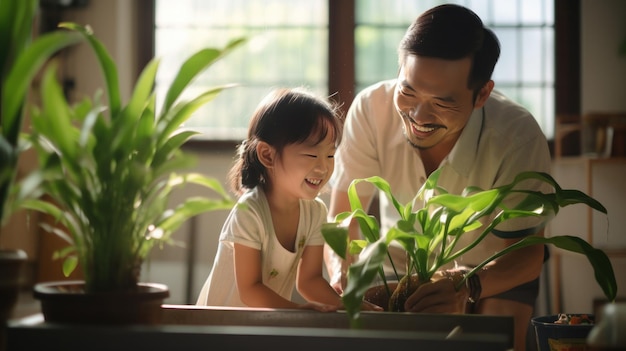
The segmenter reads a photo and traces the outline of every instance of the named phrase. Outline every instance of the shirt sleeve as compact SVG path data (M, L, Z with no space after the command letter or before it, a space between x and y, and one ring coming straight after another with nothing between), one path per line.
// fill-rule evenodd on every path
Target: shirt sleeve
M380 174L380 166L378 161L373 113L371 106L376 103L371 101L372 97L368 90L357 95L349 109L344 126L344 132L342 140L335 156L335 170L330 183L333 188L343 190L347 190L353 179L364 178L375 175ZM359 193L365 195L371 195L373 192L373 187L368 189L359 189Z
M316 198L315 200L310 202L309 215L308 216L311 220L309 224L308 235L307 246L317 246L324 245L325 241L322 234L321 229L323 224L327 222L327 215L328 211L326 205L320 198Z
M259 209L250 202L247 202L245 208L235 207L229 215L219 240L223 241L240 244L254 249L261 250L263 241L263 236L266 231L263 219Z

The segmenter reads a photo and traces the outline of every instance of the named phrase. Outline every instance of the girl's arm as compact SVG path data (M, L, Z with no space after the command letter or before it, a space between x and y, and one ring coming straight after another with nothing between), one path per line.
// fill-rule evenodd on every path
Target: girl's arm
M262 283L261 260L261 255L260 250L253 249L249 247L234 243L234 262L237 285L241 301L249 307L280 308L285 308L310 309L324 312L331 311L335 311L337 308L336 304L331 305L327 305L315 302L311 302L300 305L289 300L285 299L268 287Z
M328 282L323 276L323 253L324 245L314 246L305 246L298 268L296 284L297 289L301 296L308 301L314 301L325 304L337 306L342 306L341 298L334 289L330 286Z
M334 289L323 276L322 270L324 257L323 256L324 248L323 244L318 246L306 246L302 257L298 267L297 281L296 281L298 292L308 301L312 303L321 303L330 306L336 306L336 308L342 308L343 304L340 297ZM382 311L383 308L366 301L362 302L361 309L365 311Z

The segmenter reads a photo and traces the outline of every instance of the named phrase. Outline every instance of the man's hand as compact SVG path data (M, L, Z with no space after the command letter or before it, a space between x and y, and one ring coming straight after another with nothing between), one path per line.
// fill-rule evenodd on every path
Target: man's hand
M405 303L405 311L411 312L434 313L464 313L469 295L468 290L464 284L457 292L456 287L457 283L462 279L462 274L458 271L454 272L437 272L430 282L423 284L411 295L407 299Z

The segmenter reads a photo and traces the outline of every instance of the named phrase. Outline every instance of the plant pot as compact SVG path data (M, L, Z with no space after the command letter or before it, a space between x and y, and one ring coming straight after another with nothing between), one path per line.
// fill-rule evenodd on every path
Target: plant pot
M389 295L384 285L377 285L370 288L366 291L364 296L364 300L381 307L386 311L389 311ZM389 286L392 293L395 286L395 282L393 286Z
M388 282L388 287L391 293L391 298L389 295L385 286L381 285L373 286L367 290L364 296L364 300L384 308L385 311L396 312L404 312L404 304L407 298L416 291L420 284L416 275L412 275L410 281L406 275L399 282Z
M50 323L95 324L107 325L116 324L160 324L162 316L162 304L169 295L169 290L166 285L151 283L139 283L137 290L120 292L92 293L85 293L83 280L62 282L40 283L35 285L34 292L34 297L40 301L45 321Z
M559 315L548 315L550 316L533 317L531 322L535 329L536 335L536 339L538 351L567 350L573 350L580 351L591 350L586 341L588 335L594 325L592 324L579 324L575 325L563 324L555 324L554 322L558 319ZM593 320L595 319L593 314L586 314Z
M21 279L22 271L27 259L27 254L21 250L11 250L5 249L0 251L0 323L4 324L11 316L17 303L18 297L22 282Z

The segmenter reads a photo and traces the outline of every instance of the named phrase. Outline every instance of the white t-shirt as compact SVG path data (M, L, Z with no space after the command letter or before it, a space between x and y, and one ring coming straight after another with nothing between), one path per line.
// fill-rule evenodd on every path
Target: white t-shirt
M263 283L285 299L291 299L296 280L297 268L305 247L311 245L321 246L325 243L321 233L321 226L327 219L327 208L321 199L309 200L300 199L300 212L296 242L296 251L292 252L284 248L276 238L268 202L264 192L259 186L243 194L238 201L239 204L245 204L245 208L235 207L230 213L221 231L218 249L211 272L200 293L196 305L243 307L247 306L241 302L237 288L234 267L234 242L261 251L262 263L262 275Z
M493 91L484 107L474 111L453 149L438 167L442 170L438 184L454 194L460 194L464 188L471 185L487 189L510 183L519 172L532 170L550 172L550 156L547 141L533 116L524 108L508 99L497 91ZM393 99L396 80L388 80L371 86L357 95L348 112L342 141L335 156L335 170L331 184L338 189L347 190L352 179L380 176L389 182L394 195L401 204L406 204L413 199L427 178L424 167L419 155L404 137L401 116L397 113ZM504 242L491 233L476 247L463 256L457 263L475 265L504 247ZM496 228L501 236L520 237L529 234L538 223L537 219L526 218L503 223ZM385 233L400 218L385 196L380 193L381 233ZM392 251L397 268L403 269L405 256L398 248ZM357 189L361 195L372 195L376 189L370 185L361 182ZM462 247L479 233L464 235L458 247ZM535 183L523 186L544 191L551 189L544 185L540 187Z

